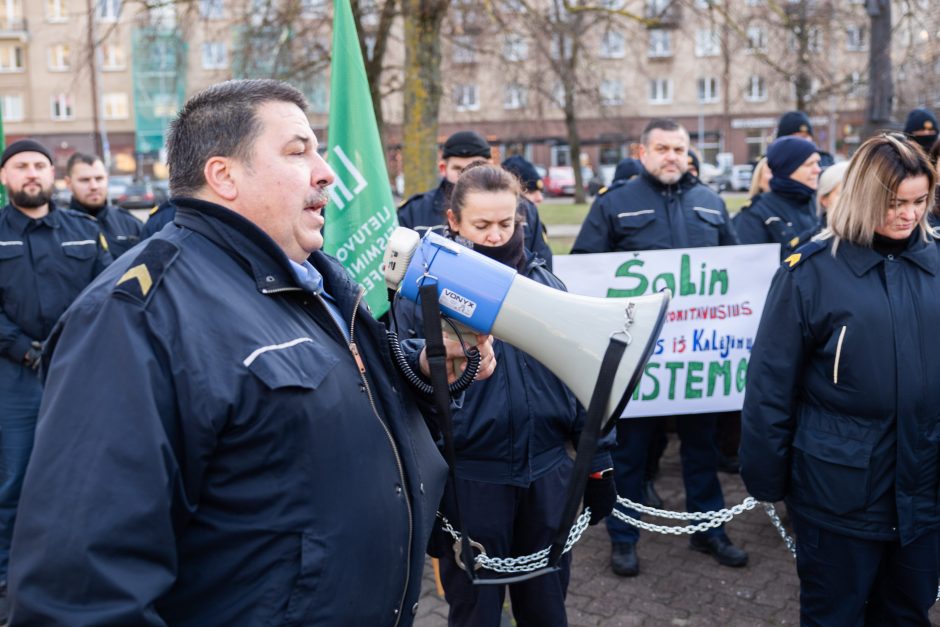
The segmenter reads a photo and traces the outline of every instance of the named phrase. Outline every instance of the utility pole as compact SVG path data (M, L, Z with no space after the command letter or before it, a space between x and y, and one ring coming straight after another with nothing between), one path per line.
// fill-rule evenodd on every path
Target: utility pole
M891 0L866 0L866 10L870 18L869 67L869 90L864 131L865 137L869 137L879 130L893 126L892 112L894 96L891 60Z
M91 92L93 129L96 155L104 157L104 147L99 124L100 108L98 89L97 62L96 54L97 48L95 40L95 25L94 4L93 0L86 0L88 19L87 34L88 64L90 68L91 84Z

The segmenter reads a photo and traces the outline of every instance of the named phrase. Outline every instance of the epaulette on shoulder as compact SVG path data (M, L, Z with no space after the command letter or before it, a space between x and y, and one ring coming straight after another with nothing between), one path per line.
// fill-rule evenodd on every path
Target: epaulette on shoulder
M794 252L784 259L783 263L787 265L788 269L792 271L795 267L806 260L806 259L827 247L827 240L812 240L799 247Z
M152 216L158 212L164 206L161 204L153 208L148 212L148 216Z
M402 201L398 206L399 210L400 209L412 202L421 198L425 195L426 192L414 194L405 200Z
M117 281L113 293L145 305L162 280L170 266L179 254L178 246L166 240L157 238L151 238L131 264L128 269Z

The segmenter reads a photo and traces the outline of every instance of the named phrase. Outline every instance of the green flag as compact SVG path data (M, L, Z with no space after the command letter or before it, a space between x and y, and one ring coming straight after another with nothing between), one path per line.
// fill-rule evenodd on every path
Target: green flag
M330 193L331 200L325 211L324 250L338 259L367 291L365 299L376 318L388 310L387 293L381 266L388 237L397 225L397 214L390 187L385 158L378 132L364 65L349 0L337 0L334 4L328 160L337 176Z

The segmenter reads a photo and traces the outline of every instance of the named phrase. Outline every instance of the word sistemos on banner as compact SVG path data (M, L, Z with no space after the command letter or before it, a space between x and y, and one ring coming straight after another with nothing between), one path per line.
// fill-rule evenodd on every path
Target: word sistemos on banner
M771 280L779 265L779 246L775 244L753 245L555 256L554 270L572 293L605 297L635 297L669 288L673 294L664 326L653 355L623 417L643 417L741 410L748 362Z

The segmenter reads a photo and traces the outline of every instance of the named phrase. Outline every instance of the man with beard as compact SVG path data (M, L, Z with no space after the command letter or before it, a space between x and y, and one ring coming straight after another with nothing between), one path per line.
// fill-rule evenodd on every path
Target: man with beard
M11 625L162 625L210 627L228 625L410 625L416 612L425 551L446 476L445 464L405 382L393 368L385 330L363 304L364 291L322 247L323 210L334 174L317 150L303 94L284 82L240 79L215 85L191 97L170 125L167 140L170 185L177 211L173 222L107 269L56 324L43 357L47 381L33 456L26 476L10 562ZM491 338L478 336L484 378L496 368ZM453 341L447 359L464 355Z
M78 152L70 157L67 163L67 171L64 181L72 193L70 208L90 215L96 218L113 257L117 258L140 241L143 224L125 209L108 204L108 174L103 162L96 156Z
M108 243L108 249L115 260L140 241L140 234L144 225L127 210L108 203L108 173L98 156L77 152L70 157L66 165L65 183L72 192L72 201L68 208L84 212L98 220L98 225Z
M399 225L418 231L422 236L428 229L443 231L446 227L445 213L449 206L451 192L458 177L469 164L481 161L488 163L493 163L491 147L485 138L473 131L460 131L450 136L443 145L439 169L443 178L437 188L411 197L398 208ZM523 226L525 247L545 261L547 268L551 271L552 255L536 206L531 202L521 202L516 212L524 219Z
M0 158L0 180L8 191L10 202L0 210L0 468L4 470L0 483L0 617L6 618L6 576L11 539L24 474L30 455L42 391L38 370L42 345L58 318L78 295L112 260L104 247L98 227L93 218L67 209L55 209L52 201L54 170L50 152L36 141L25 139L10 144Z
M642 133L641 163L644 172L624 184L598 195L587 216L572 249L572 254L733 245L739 243L722 199L688 172L689 138L687 131L673 120L657 119L649 123ZM724 501L717 473L718 454L715 439L717 419L713 413L677 417L677 430L681 443L680 455L688 512L701 512L723 509ZM614 472L618 494L635 502L643 501L643 482L650 445L663 418L636 418L620 421L617 426L617 445L613 452ZM639 536L637 529L613 517L607 517L607 524L612 543L611 568L619 576L636 576L639 572L636 544ZM692 536L690 542L691 549L710 554L722 565L736 567L745 566L748 554L732 544L721 526ZM639 518L639 513L627 510L632 517Z

